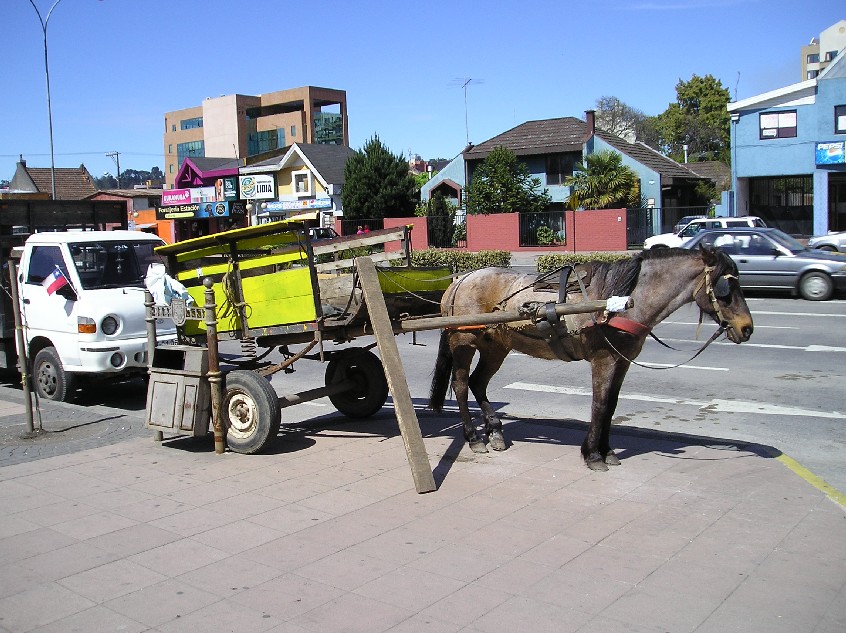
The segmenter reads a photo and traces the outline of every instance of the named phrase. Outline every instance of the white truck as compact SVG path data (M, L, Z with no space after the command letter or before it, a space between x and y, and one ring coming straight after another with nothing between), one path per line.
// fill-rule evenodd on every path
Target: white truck
M115 230L111 231L68 231L33 233L24 243L18 268L19 300L23 332L33 391L41 398L62 401L71 399L78 384L85 378L113 378L147 374L148 357L144 299L144 280L150 263L161 262L152 249L165 243L158 236L138 231ZM163 343L177 338L173 323L157 322L157 339ZM7 368L14 368L14 364L7 345L4 357ZM7 326L11 324L11 313L3 315Z

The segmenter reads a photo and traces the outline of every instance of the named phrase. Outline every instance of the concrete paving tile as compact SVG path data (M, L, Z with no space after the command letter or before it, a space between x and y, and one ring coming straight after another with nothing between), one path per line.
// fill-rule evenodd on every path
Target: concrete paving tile
M35 571L18 563L12 563L5 565L0 565L0 598L2 598L33 589L38 586L45 583L48 579Z
M254 492L241 492L233 496L204 504L205 509L220 513L236 519L248 519L282 506L285 502Z
M187 504L181 503L166 497L150 497L149 499L116 508L113 511L117 514L139 522L149 522L190 509L194 507Z
M164 580L164 576L127 560L116 560L88 570L62 578L57 583L99 604L114 598L140 589Z
M487 612L472 624L473 628L485 633L513 633L517 631L530 631L534 633L569 633L575 631L590 619L590 615L580 611L562 607L523 596L515 596Z
M167 498L171 500L195 507L206 507L210 504L221 501L235 499L243 491L236 485L229 482L225 479L216 479L216 480L204 482L200 484L176 491L167 493Z
M266 633L311 633L303 628L291 622L284 622L270 629L268 629Z
M632 588L632 584L611 579L603 576L583 574L565 567L551 573L523 591L522 595L564 608L597 615Z
M456 544L482 550L491 550L496 555L518 556L543 543L546 539L544 533L526 532L515 529L505 521L494 521L455 541Z
M14 536L38 529L42 526L30 518L26 518L26 513L20 513L16 514L5 514L0 517L0 539ZM8 508L8 506L3 507Z
M13 516L27 519L43 527L49 527L63 522L88 516L100 512L101 509L93 506L81 500L61 500L59 502L20 512Z
M523 594L528 588L555 571L555 567L520 559L511 559L477 580L472 585L500 590L511 595Z
M64 497L52 491L46 491L24 485L22 494L8 495L1 499L4 508L8 508L13 512L22 512L28 510L56 504L65 501Z
M180 536L172 532L149 525L143 524L137 524L129 527L111 532L88 540L92 545L123 558L178 540Z
M228 554L211 546L207 543L201 543L192 539L181 539L131 555L126 559L169 577L176 577L199 568L228 557Z
M456 624L442 620L442 619L421 613L415 615L388 629L385 633L457 633L462 629L461 625Z
M281 575L281 572L277 569L240 556L231 556L183 574L175 579L224 598L228 598L251 587L257 586Z
M471 582L489 573L509 560L510 555L499 553L495 545L491 543L479 543L480 549L472 548L462 545L448 544L409 563L409 567L431 572L464 582Z
M466 585L420 611L420 615L432 617L440 621L448 622L458 627L468 626L487 613L511 598L512 594L501 590L475 585Z
M375 496L364 493L354 492L345 484L343 487L317 494L299 502L303 506L326 512L334 516L340 516L370 506L378 500Z
M148 493L135 490L131 490L120 488L110 490L92 495L80 497L79 500L91 506L104 510L112 511L123 506L147 500L154 496Z
M649 589L637 586L633 588L603 610L600 615L620 621L629 622L639 625L648 624L657 626L666 631L694 631L707 619L721 603L721 599L714 599L687 592L684 586L675 591Z
M309 473L301 476L285 480L280 482L274 486L261 490L261 494L284 502L293 503L309 498L314 495L334 489L334 487L328 484L319 484L313 481L309 480Z
M245 590L235 595L231 600L257 612L270 614L282 620L289 620L340 597L345 592L336 587L289 572L259 585Z
M168 579L105 602L103 606L147 626L156 627L204 608L220 601L219 596L196 588L180 580Z
M226 525L211 529L193 538L213 544L214 547L230 554L236 554L256 547L279 538L283 534L269 527L260 525L247 520L240 520Z
M599 508L589 515L567 527L565 533L570 537L593 543L598 543L640 516L652 509L651 504L639 503L634 503L626 501L618 501Z
M201 478L201 474L195 471L190 471L183 465L182 472L188 471L192 473L191 475L162 473L159 477L151 479L144 480L125 487L129 489L148 493L157 496L162 496L173 495L204 483Z
M666 559L653 556L638 549L632 549L628 551L605 547L601 544L586 550L562 566L562 570L576 577L593 578L634 585L642 582L656 572L661 570L666 563Z
M32 487L58 496L67 499L76 499L114 490L118 487L110 482L97 479L76 473L68 469L56 469L31 476L27 478L27 484Z
M48 580L55 581L117 560L117 555L102 550L87 542L80 542L48 551L22 560L20 564L24 567L33 571Z
M358 556L348 550L343 550L300 567L296 571L297 575L324 583L347 591L351 591L396 569L399 565L390 561L374 557Z
M476 517L468 516L464 513L455 511L455 505L443 508L438 508L428 514L412 520L404 525L404 529L423 535L429 535L436 534L445 541L455 543L467 538L485 524Z
M33 630L32 633L86 633L95 631L100 632L113 631L123 633L142 633L150 631L147 626L102 606L98 605Z
M161 625L156 629L161 633L196 633L200 631L204 633L232 632L245 633L262 633L281 624L280 620L266 613L261 613L229 601L215 603L182 617Z
M639 623L618 621L604 616L595 616L578 629L576 633L594 633L597 631L602 631L602 633L667 633L666 629L659 626L652 626L647 623Z
M566 534L558 534L550 538L546 539L537 545L519 555L518 559L541 564L554 568L562 566L593 546L591 543L570 536Z
M56 524L50 528L78 540L90 539L111 532L124 529L137 524L135 521L108 511L102 511Z
M397 568L370 582L355 589L355 593L416 612L453 593L466 585L466 582L449 578L445 576L406 566Z
M400 565L406 564L438 549L447 543L438 536L420 534L408 529L401 527L378 535L349 548L354 555L367 557L372 556L388 560Z
M17 633L26 633L36 628L72 615L94 606L94 602L60 585L50 582L0 600L0 625Z
M18 561L73 544L78 540L50 528L43 528L38 530L29 531L0 539L0 565Z
M356 593L346 593L338 598L308 612L292 618L290 622L313 633L382 633L412 617L415 612L411 609L400 608ZM366 613L366 617L359 616Z
M201 534L209 530L235 522L231 517L212 512L204 508L191 508L180 512L168 515L148 522L149 525L187 537Z

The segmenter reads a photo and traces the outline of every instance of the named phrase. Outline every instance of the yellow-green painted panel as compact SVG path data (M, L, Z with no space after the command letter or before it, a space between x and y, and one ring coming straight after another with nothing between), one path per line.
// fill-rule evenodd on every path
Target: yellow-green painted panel
M417 292L446 290L452 281L450 268L405 268L385 269L377 267L378 277L383 294L395 294L409 291Z

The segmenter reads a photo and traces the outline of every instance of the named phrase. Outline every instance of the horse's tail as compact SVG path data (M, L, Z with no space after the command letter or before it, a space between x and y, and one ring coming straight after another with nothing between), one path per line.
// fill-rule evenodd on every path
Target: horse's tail
M443 407L452 371L453 359L452 352L449 345L449 331L443 330L441 334L437 358L433 372L433 376L430 389L429 407L436 411L440 411Z

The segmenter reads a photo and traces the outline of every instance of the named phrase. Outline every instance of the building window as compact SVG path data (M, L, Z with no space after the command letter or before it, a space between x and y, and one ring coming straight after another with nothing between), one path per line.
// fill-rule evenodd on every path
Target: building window
M760 134L759 138L762 140L778 138L792 138L797 136L797 114L796 110L768 113L760 113L759 118Z
M806 74L806 79L812 79L816 78L819 74L819 70L808 70Z
M294 192L296 196L301 197L311 196L311 175L309 171L305 170L292 173Z
M811 63L818 63L819 61L819 54L817 53L810 53L812 54L808 54L806 59L806 63L810 64Z
M836 51L827 51L825 55L825 61L828 62L833 61L835 57L836 57L838 52Z
M292 139L296 137L296 125L291 125L290 128L290 134Z
M169 173L172 174L174 173L174 166L175 165L171 164L169 166Z
M174 124L172 124L172 132L176 132L176 125Z
M203 127L203 117L196 117L191 119L181 120L180 123L180 129L185 130L194 129Z
M834 110L834 132L837 134L846 134L846 105L837 105Z
M173 153L173 148L172 144L169 144L168 147L168 153L171 154Z
M204 146L204 141L190 141L192 142L181 143L177 144L177 163L181 165L185 158L205 157Z
M580 153L569 153L551 154L546 156L546 185L563 185L566 177L572 176L575 164L581 157Z

